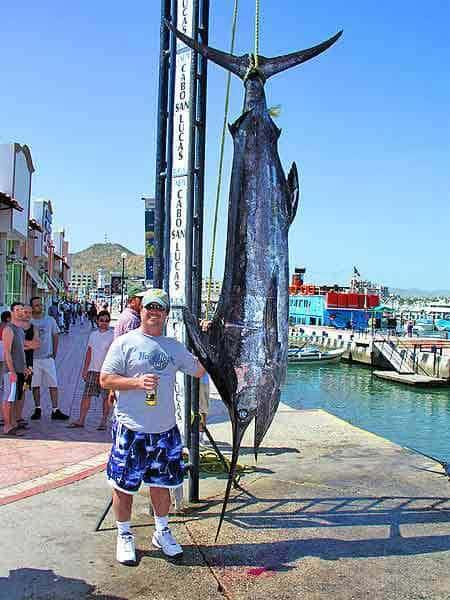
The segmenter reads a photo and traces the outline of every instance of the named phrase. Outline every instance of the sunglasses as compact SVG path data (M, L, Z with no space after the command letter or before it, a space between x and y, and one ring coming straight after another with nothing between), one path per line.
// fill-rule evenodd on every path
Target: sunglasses
M109 323L110 321L110 319L101 319L103 318L97 320L99 321L97 322L102 323Z
M152 303L145 306L146 311L147 310L154 310L160 312L166 312L166 309L159 304L156 303Z

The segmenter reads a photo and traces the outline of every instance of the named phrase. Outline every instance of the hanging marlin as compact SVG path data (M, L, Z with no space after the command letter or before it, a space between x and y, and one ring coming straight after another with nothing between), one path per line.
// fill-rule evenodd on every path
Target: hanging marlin
M227 240L223 285L217 309L208 331L204 334L188 309L184 308L184 318L189 339L195 352L213 380L229 412L232 426L232 456L229 476L216 538L219 534L228 502L242 438L251 421L255 419L254 447L255 455L273 419L280 401L280 389L286 374L288 346L288 230L296 214L299 196L298 171L294 162L286 179L277 150L278 139L281 133L271 118L266 103L264 84L269 77L315 57L336 42L342 31L323 43L309 49L274 58L250 55L238 57L197 43L177 30L167 21L167 26L188 46L244 80L245 95L242 115L229 128L233 138L234 150L229 199Z

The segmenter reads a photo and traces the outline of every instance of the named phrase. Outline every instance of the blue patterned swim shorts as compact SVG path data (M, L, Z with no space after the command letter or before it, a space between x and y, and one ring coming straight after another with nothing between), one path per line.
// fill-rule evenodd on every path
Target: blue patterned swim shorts
M141 484L154 487L174 488L180 486L183 481L185 468L182 458L182 451L183 447L180 434L177 425L165 432L159 433L148 433L136 432L115 421L112 428L113 443L109 460L107 466L107 477L111 486L126 493L133 494L138 492Z

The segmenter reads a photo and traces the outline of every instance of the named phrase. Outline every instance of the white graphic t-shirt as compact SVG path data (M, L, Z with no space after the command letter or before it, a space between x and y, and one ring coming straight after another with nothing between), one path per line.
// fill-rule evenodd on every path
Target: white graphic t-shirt
M88 369L90 371L95 371L100 372L108 350L114 338L114 332L111 328L101 333L100 330L96 330L91 333L88 342L88 346L91 347L91 360Z
M174 339L162 336L155 337L147 335L138 330L134 330L115 339L109 349L101 369L102 372L130 377L138 377L144 374L155 374L159 376L159 381L156 406L150 406L146 401L146 394L144 390L131 390L116 392L118 398L115 409L115 416L117 420L131 430L152 433L159 433L167 431L176 425L174 398L175 373L179 370L189 375L193 375L199 370L199 362L181 343Z

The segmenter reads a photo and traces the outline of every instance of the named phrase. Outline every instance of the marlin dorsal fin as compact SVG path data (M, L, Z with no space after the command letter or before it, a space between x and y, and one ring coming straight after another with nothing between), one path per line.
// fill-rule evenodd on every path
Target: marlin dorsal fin
M297 212L299 199L299 180L297 168L294 161L288 175L287 182L288 189L289 193L289 201L290 203L288 207L289 221L289 225L292 224Z

